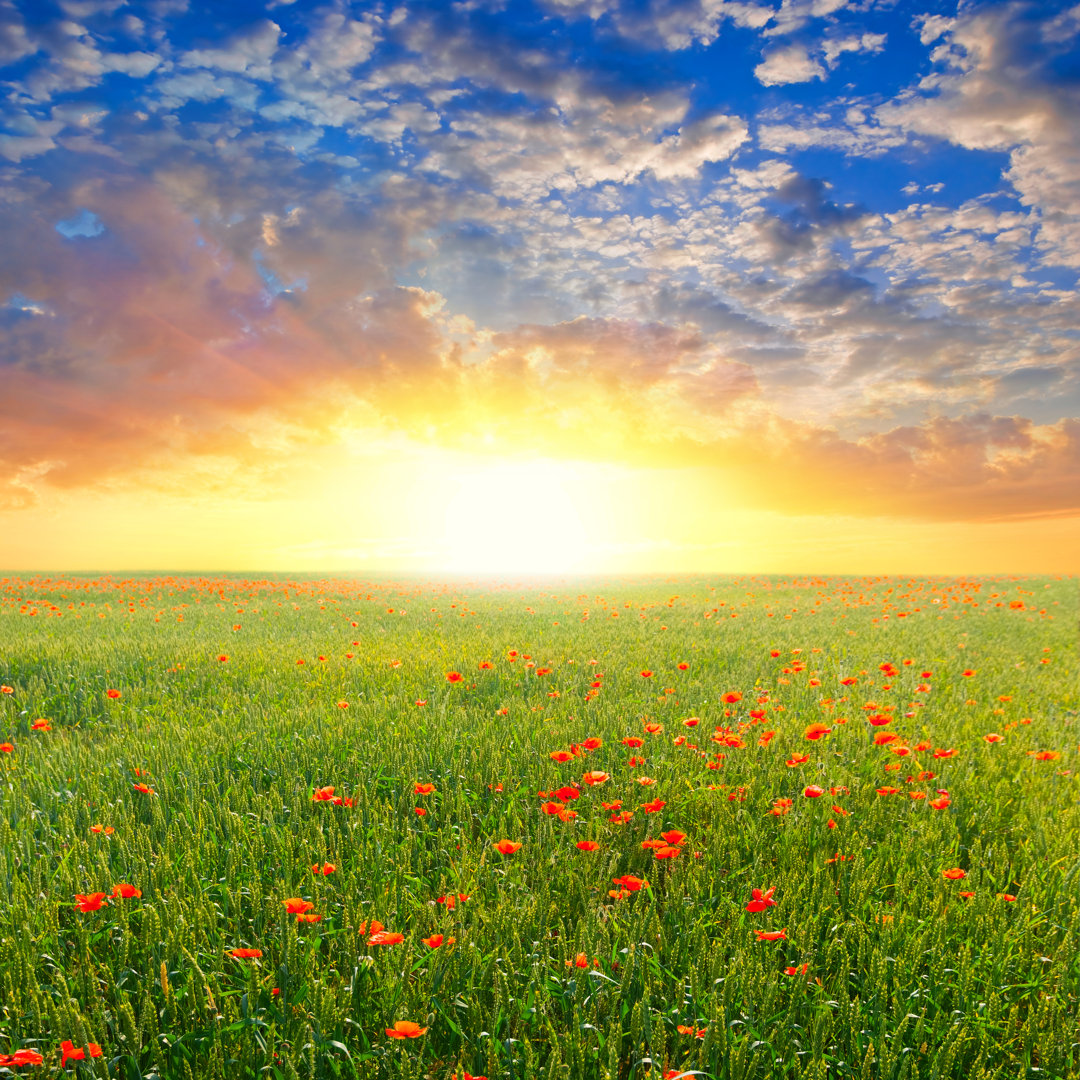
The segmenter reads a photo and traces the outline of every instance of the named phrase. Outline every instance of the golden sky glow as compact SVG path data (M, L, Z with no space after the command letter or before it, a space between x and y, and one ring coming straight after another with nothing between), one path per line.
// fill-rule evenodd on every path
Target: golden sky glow
M525 1L499 11L422 1L362 17L302 0L253 14L246 5L153 5L137 20L108 3L75 3L66 22L50 6L12 0L0 54L13 104L0 153L0 569L399 570L474 573L710 570L934 573L1080 570L1080 190L1075 182L1080 125L1068 72L1080 47L1080 19L996 2L915 19L893 7L666 4L666 0Z

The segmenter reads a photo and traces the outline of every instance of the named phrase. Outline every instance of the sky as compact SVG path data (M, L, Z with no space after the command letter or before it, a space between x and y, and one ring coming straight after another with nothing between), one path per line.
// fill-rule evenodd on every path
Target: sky
M965 573L1080 572L1080 4L901 0L392 0L386 3L164 0L0 0L0 568L480 572L700 571Z

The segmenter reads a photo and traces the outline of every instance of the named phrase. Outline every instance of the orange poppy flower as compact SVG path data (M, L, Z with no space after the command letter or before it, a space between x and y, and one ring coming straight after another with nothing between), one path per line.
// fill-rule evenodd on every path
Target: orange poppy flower
M947 869L942 872L945 878L951 880L959 880L966 877L966 871L960 868L953 868L951 869Z
M583 782L591 786L595 786L603 783L610 779L610 774L597 770L588 772L583 775Z
M0 1054L0 1067L11 1068L16 1068L24 1066L34 1066L44 1064L44 1059L41 1054L36 1051L28 1049L20 1049L11 1054Z
M581 744L584 748L591 751L599 749L603 744L603 740L598 737L589 737Z
M437 933L423 939L421 939L424 944L433 949L441 946L445 940L443 934Z
M313 874L327 876L336 872L336 864L324 863L320 869L319 864L315 863L311 867Z
M804 737L808 740L815 741L832 732L832 726L821 723L815 723L808 726L804 733Z
M0 743L0 752L7 753L14 753L14 747L12 743L8 742L3 742L5 743Z
M735 704L742 700L743 694L738 691L730 691L723 694L721 700L726 704Z
M578 841L575 846L581 851L590 852L598 850L600 846L597 842L590 840Z
M997 733L990 733L984 736L984 740L988 743L997 743L1003 741L1003 736Z
M456 683L463 680L463 675L456 671L453 671L446 673L446 680L451 683Z
M380 930L371 934L368 939L368 945L392 945L401 943L404 939L404 935L400 933L384 931Z
M640 737L628 736L621 740L622 744L630 748L640 748L644 742Z
M644 804L640 804L640 808L647 813L652 813L659 812L666 805L665 801L658 798Z
M42 731L51 731L52 729L50 722L47 719L39 718L31 725L31 730Z
M110 835L114 833L114 827L110 826L103 826L99 824L91 826L90 832L98 834Z
M804 788L802 795L808 798L816 798L825 794L824 789L816 785L809 785Z
M75 906L83 913L87 913L99 910L103 904L107 904L106 893L102 892L97 892L92 894L76 894L75 901Z
M493 845L502 855L509 855L514 853L520 849L522 845L520 842L515 842L508 839L502 839Z
M386 1033L390 1038L399 1039L416 1038L422 1036L427 1032L428 1028L420 1026L414 1022L405 1020L400 1020L395 1022L394 1027L385 1029Z
M757 936L757 941L769 941L786 940L786 928L778 931L769 931L755 930L754 932Z
M550 753L549 756L553 761L560 763L564 763L573 759L574 755L568 751L564 750L558 750Z
M621 811L620 813L614 814L609 818L609 823L620 824L625 824L629 822L633 816L633 811Z
M112 897L123 898L141 898L142 895L141 890L127 883L120 883L113 886Z
M678 830L669 830L660 834L663 839L670 845L680 845L686 838L687 835Z
M106 689L106 696L111 699L118 699L122 696L120 691L117 689Z
M809 755L802 754L804 755L794 755L785 762L788 767L795 767L809 760Z
M432 783L426 783L416 782L414 786L414 795L426 795L434 792L436 786Z
M262 950L258 949L244 948L237 948L230 951L230 955L238 959L254 959L261 958L263 954Z
M314 907L314 903L300 898L288 898L282 902L289 914L297 914L309 911Z
M682 849L676 846L664 846L654 851L655 859L668 859L676 857L680 854Z
M84 1061L88 1052L91 1058L101 1057L103 1052L100 1046L94 1043L87 1043L85 1047L77 1047L69 1040L65 1040L61 1043L62 1057L61 1068L65 1068L67 1060Z
M679 671L684 671L688 670L689 664L685 662L681 662L676 665Z
M613 882L629 892L636 892L649 885L648 881L629 874L618 878L613 879Z

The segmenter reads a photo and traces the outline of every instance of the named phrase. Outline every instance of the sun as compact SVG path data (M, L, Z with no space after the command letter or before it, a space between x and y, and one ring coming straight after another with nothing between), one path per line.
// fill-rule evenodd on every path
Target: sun
M449 572L483 574L548 574L578 571L587 567L590 546L585 514L588 495L582 475L569 463L545 459L464 465L451 476L444 518L444 531L439 551L440 568Z

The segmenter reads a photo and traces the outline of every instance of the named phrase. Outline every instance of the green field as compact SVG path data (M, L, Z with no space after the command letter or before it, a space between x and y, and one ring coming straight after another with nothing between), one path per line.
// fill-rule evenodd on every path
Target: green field
M1077 714L1077 581L1063 578L913 579L650 578L501 586L423 581L56 576L0 580L0 840L0 1058L14 1074L178 1078L616 1078L676 1076L890 1080L1080 1077L1080 785ZM389 1036L405 1020L413 1037Z

